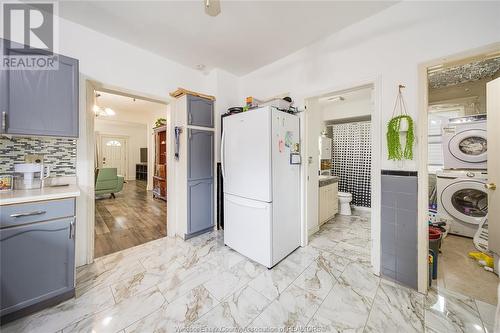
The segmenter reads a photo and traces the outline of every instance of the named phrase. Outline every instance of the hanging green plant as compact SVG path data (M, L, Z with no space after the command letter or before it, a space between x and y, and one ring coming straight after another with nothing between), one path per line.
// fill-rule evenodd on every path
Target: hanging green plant
M413 160L414 131L413 119L408 115L400 115L395 117L390 120L387 126L387 140L389 159L392 160L404 160L402 159ZM401 121L407 121L408 128L406 134L406 142L403 150L400 140Z
M388 156L389 160L393 160L397 161L404 160L413 160L414 130L414 123L412 118L408 115L402 93L401 89L406 87L402 85L399 85L399 92L395 104L392 116L387 125L387 135ZM400 139L402 131L406 130L405 146L403 150ZM402 122L406 122L407 128L403 130L401 126Z

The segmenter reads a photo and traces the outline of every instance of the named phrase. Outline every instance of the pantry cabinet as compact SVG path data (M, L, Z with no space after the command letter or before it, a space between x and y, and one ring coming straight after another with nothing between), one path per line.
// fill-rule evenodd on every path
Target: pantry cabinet
M214 102L211 100L191 95L187 95L187 107L188 125L212 128L214 127Z
M212 230L214 223L214 187L214 149L214 131L208 130L192 129L188 129L187 182L188 180L188 235L193 235L203 231Z

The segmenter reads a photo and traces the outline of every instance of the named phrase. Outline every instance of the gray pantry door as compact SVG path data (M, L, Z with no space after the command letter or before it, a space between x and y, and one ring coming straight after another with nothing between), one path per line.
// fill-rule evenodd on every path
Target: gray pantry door
M214 226L213 216L214 196L214 185L213 181L214 171L214 153L213 149L214 143L214 132L212 131L193 129L188 129L188 198L188 235L197 233Z
M188 125L195 126L214 128L214 102L205 98L201 98L196 96L188 95L187 98Z

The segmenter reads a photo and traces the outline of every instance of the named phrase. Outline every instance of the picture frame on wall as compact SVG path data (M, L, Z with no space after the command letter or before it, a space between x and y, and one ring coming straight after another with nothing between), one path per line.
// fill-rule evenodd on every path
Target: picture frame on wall
M13 186L13 176L11 175L0 175L0 192L8 191L12 190Z

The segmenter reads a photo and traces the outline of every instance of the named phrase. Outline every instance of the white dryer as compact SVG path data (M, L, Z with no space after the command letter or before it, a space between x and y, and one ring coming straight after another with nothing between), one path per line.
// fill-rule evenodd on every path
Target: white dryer
M445 170L436 172L437 180L437 188L438 206L437 213L440 218L444 218L447 221L449 233L460 235L472 238L476 232L481 221L487 214L488 208L487 193L485 187L487 180L487 173L483 171L473 170Z
M442 127L443 160L445 169L482 169L486 170L487 156L487 143L486 120L486 114L471 116L452 118Z

